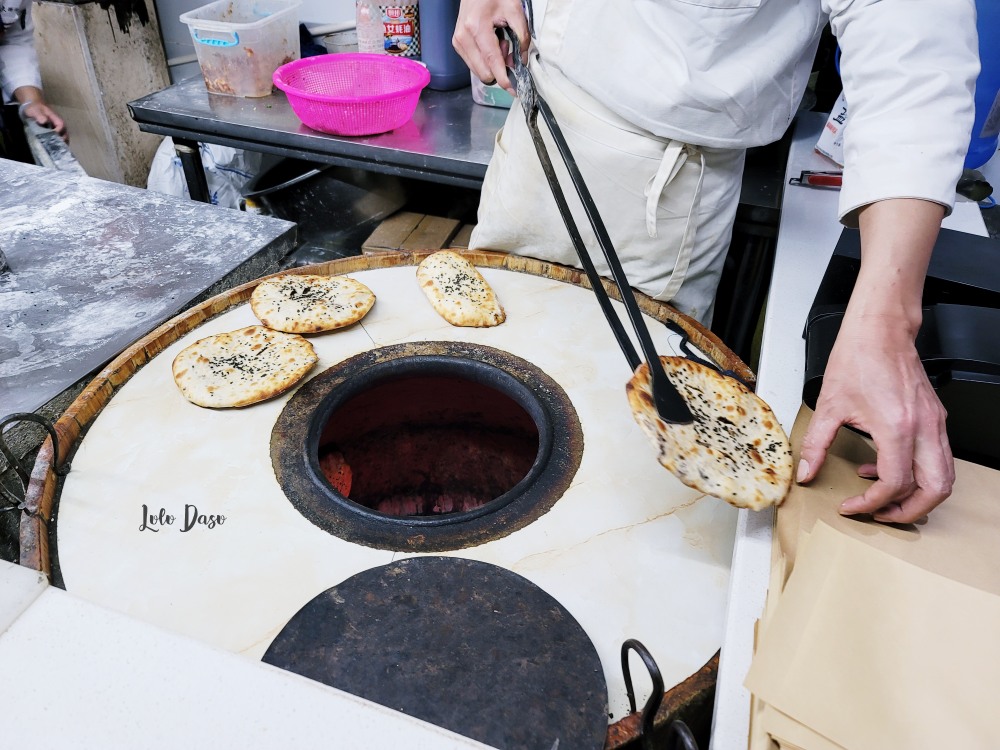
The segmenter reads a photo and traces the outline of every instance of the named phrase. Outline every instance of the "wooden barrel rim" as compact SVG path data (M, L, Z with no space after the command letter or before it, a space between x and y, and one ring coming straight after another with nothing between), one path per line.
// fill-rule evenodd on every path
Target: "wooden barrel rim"
M355 272L417 265L435 249L409 252L382 252L350 257L286 270L245 283L213 297L174 317L128 347L104 368L83 390L54 425L59 444L58 464L66 461L73 453L81 436L122 385L151 360L171 344L209 320L247 301L258 284L266 279L288 274L342 275ZM58 478L52 469L54 463L51 439L46 438L36 458L20 523L20 565L51 575L51 561L49 553L49 525L57 500ZM666 304L636 291L637 304L643 313L661 322L674 321L687 333L691 343L724 369L732 371L752 387L755 375L713 332ZM590 289L589 281L582 270L532 258L489 251L458 251L476 266L509 270L552 279ZM668 706L673 714L704 693L704 680L710 677L713 684L718 659L717 655L699 672L666 692L656 721L666 720ZM636 713L610 725L606 748L617 748L635 738L639 729ZM610 297L621 301L616 285L606 279L602 281Z

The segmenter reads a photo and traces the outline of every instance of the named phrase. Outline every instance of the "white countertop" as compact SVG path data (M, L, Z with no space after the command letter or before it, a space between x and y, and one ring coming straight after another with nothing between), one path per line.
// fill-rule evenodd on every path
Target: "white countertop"
M801 404L805 354L803 331L806 317L842 230L837 217L838 190L788 186L788 179L805 170L830 171L838 167L813 149L827 115L808 111L799 115L789 153L769 301L766 309L756 391L770 405L786 431L790 432ZM773 510L760 512L740 511L732 564L729 599L716 694L712 749L729 750L747 747L750 712L750 693L742 686L752 658L755 624L762 611L769 579ZM979 205L961 200L943 226L950 229L987 236Z

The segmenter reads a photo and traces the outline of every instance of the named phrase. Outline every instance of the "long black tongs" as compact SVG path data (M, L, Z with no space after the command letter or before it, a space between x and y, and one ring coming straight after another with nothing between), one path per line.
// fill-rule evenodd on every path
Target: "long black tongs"
M668 423L683 424L690 423L695 419L686 403L665 373L604 223L550 108L536 92L533 80L527 66L521 61L520 46L515 33L502 29L508 39L513 60L513 84L542 168L582 266L604 314L633 372L640 365L641 361L611 302L583 241L560 185L537 124L537 117L540 113L563 160L611 272L651 373L653 399L659 416ZM532 16L528 11L529 26Z

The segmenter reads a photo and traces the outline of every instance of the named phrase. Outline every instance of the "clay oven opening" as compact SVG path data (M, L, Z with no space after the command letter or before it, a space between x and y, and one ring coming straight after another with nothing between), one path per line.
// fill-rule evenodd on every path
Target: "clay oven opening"
M500 350L459 342L422 342L381 348L358 355L313 378L292 397L277 421L272 437L272 461L279 483L294 506L313 523L342 538L382 549L437 551L472 546L511 533L543 515L568 488L582 456L582 432L574 409L562 389L536 366Z
M392 377L369 386L339 405L331 414L320 438L319 468L332 487L347 498L377 512L393 516L429 516L472 511L504 495L528 475L539 452L539 432L535 421L515 399L495 386L459 375L443 373ZM431 365L427 369L445 369Z

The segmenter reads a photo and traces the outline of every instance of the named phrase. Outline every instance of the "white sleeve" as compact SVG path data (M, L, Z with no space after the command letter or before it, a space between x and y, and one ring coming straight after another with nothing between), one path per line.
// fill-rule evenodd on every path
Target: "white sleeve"
M843 223L856 225L856 210L872 202L889 198L920 198L942 204L950 214L970 139L974 115L973 93L979 62L974 0L822 0L841 48L841 72L849 115L844 135L845 165L839 212Z
M31 18L31 2L26 5L25 29L21 29L19 24L15 24L0 35L0 85L4 101L10 101L14 90L22 86L33 86L41 88L41 77L33 39L33 26Z

